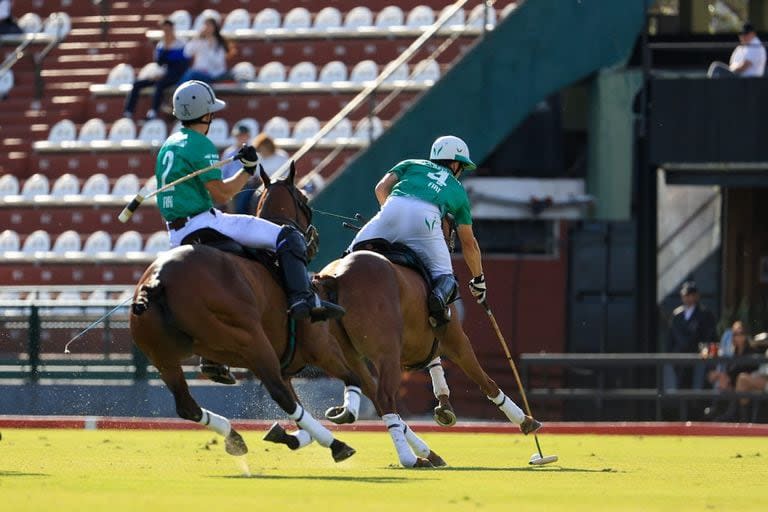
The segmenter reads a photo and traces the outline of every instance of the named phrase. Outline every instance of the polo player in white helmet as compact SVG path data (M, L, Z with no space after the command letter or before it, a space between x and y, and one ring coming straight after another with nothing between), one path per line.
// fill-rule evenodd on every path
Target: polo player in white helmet
M292 226L280 226L266 220L249 215L238 215L221 212L213 205L227 203L242 188L255 173L258 165L258 157L254 146L244 145L235 157L244 167L229 178L223 180L221 170L216 168L175 186L157 195L157 203L169 232L171 248L189 241L188 236L203 228L210 228L248 247L275 251L280 264L289 305L288 314L297 319L310 317L314 320L338 318L344 314L343 308L320 300L312 290L307 273L307 253L305 240L302 234ZM182 123L181 130L170 135L159 150L155 172L158 189L196 170L210 166L219 160L217 149L206 136L215 113L226 107L225 102L216 98L214 91L206 82L192 80L180 84L173 94L173 113ZM204 372L214 380L235 383L227 370L212 364L209 368L203 367Z

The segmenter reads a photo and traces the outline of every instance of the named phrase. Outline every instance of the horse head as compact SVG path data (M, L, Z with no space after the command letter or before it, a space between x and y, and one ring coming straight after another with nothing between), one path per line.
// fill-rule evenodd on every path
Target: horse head
M289 174L285 179L272 181L268 174L260 166L260 176L263 182L264 190L259 200L256 210L256 216L281 225L288 224L298 229L304 236L307 243L308 255L310 261L317 251L319 243L318 231L312 224L312 210L308 203L308 198L295 184L295 163L291 161Z

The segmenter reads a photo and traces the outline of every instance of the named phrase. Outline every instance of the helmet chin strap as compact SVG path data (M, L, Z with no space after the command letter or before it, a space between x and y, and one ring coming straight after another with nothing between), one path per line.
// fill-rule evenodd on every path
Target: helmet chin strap
M203 134L207 136L208 132L209 132L211 123L212 123L213 116L210 112L204 116L200 118L199 123L201 124L205 124L206 128ZM208 121L203 120L207 115L208 117Z

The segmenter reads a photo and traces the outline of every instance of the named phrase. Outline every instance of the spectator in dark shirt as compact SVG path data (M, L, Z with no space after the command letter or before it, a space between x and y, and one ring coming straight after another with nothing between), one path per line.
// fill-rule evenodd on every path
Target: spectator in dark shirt
M14 19L12 15L12 4L11 0L0 0L0 35L9 34L20 34L23 32Z
M124 117L132 117L141 90L151 86L155 87L152 104L146 115L147 120L155 118L162 102L165 90L175 85L188 68L188 60L184 54L184 43L176 39L173 21L166 18L161 24L163 31L163 37L157 44L155 51L155 59L163 68L163 74L156 78L138 80L134 82L132 90L126 100L124 111Z

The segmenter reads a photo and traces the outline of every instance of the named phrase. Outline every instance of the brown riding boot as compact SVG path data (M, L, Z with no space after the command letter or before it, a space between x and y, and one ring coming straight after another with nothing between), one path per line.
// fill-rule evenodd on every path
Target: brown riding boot
M519 426L522 433L526 435L537 432L542 426L542 424L531 416L525 416L524 420Z

